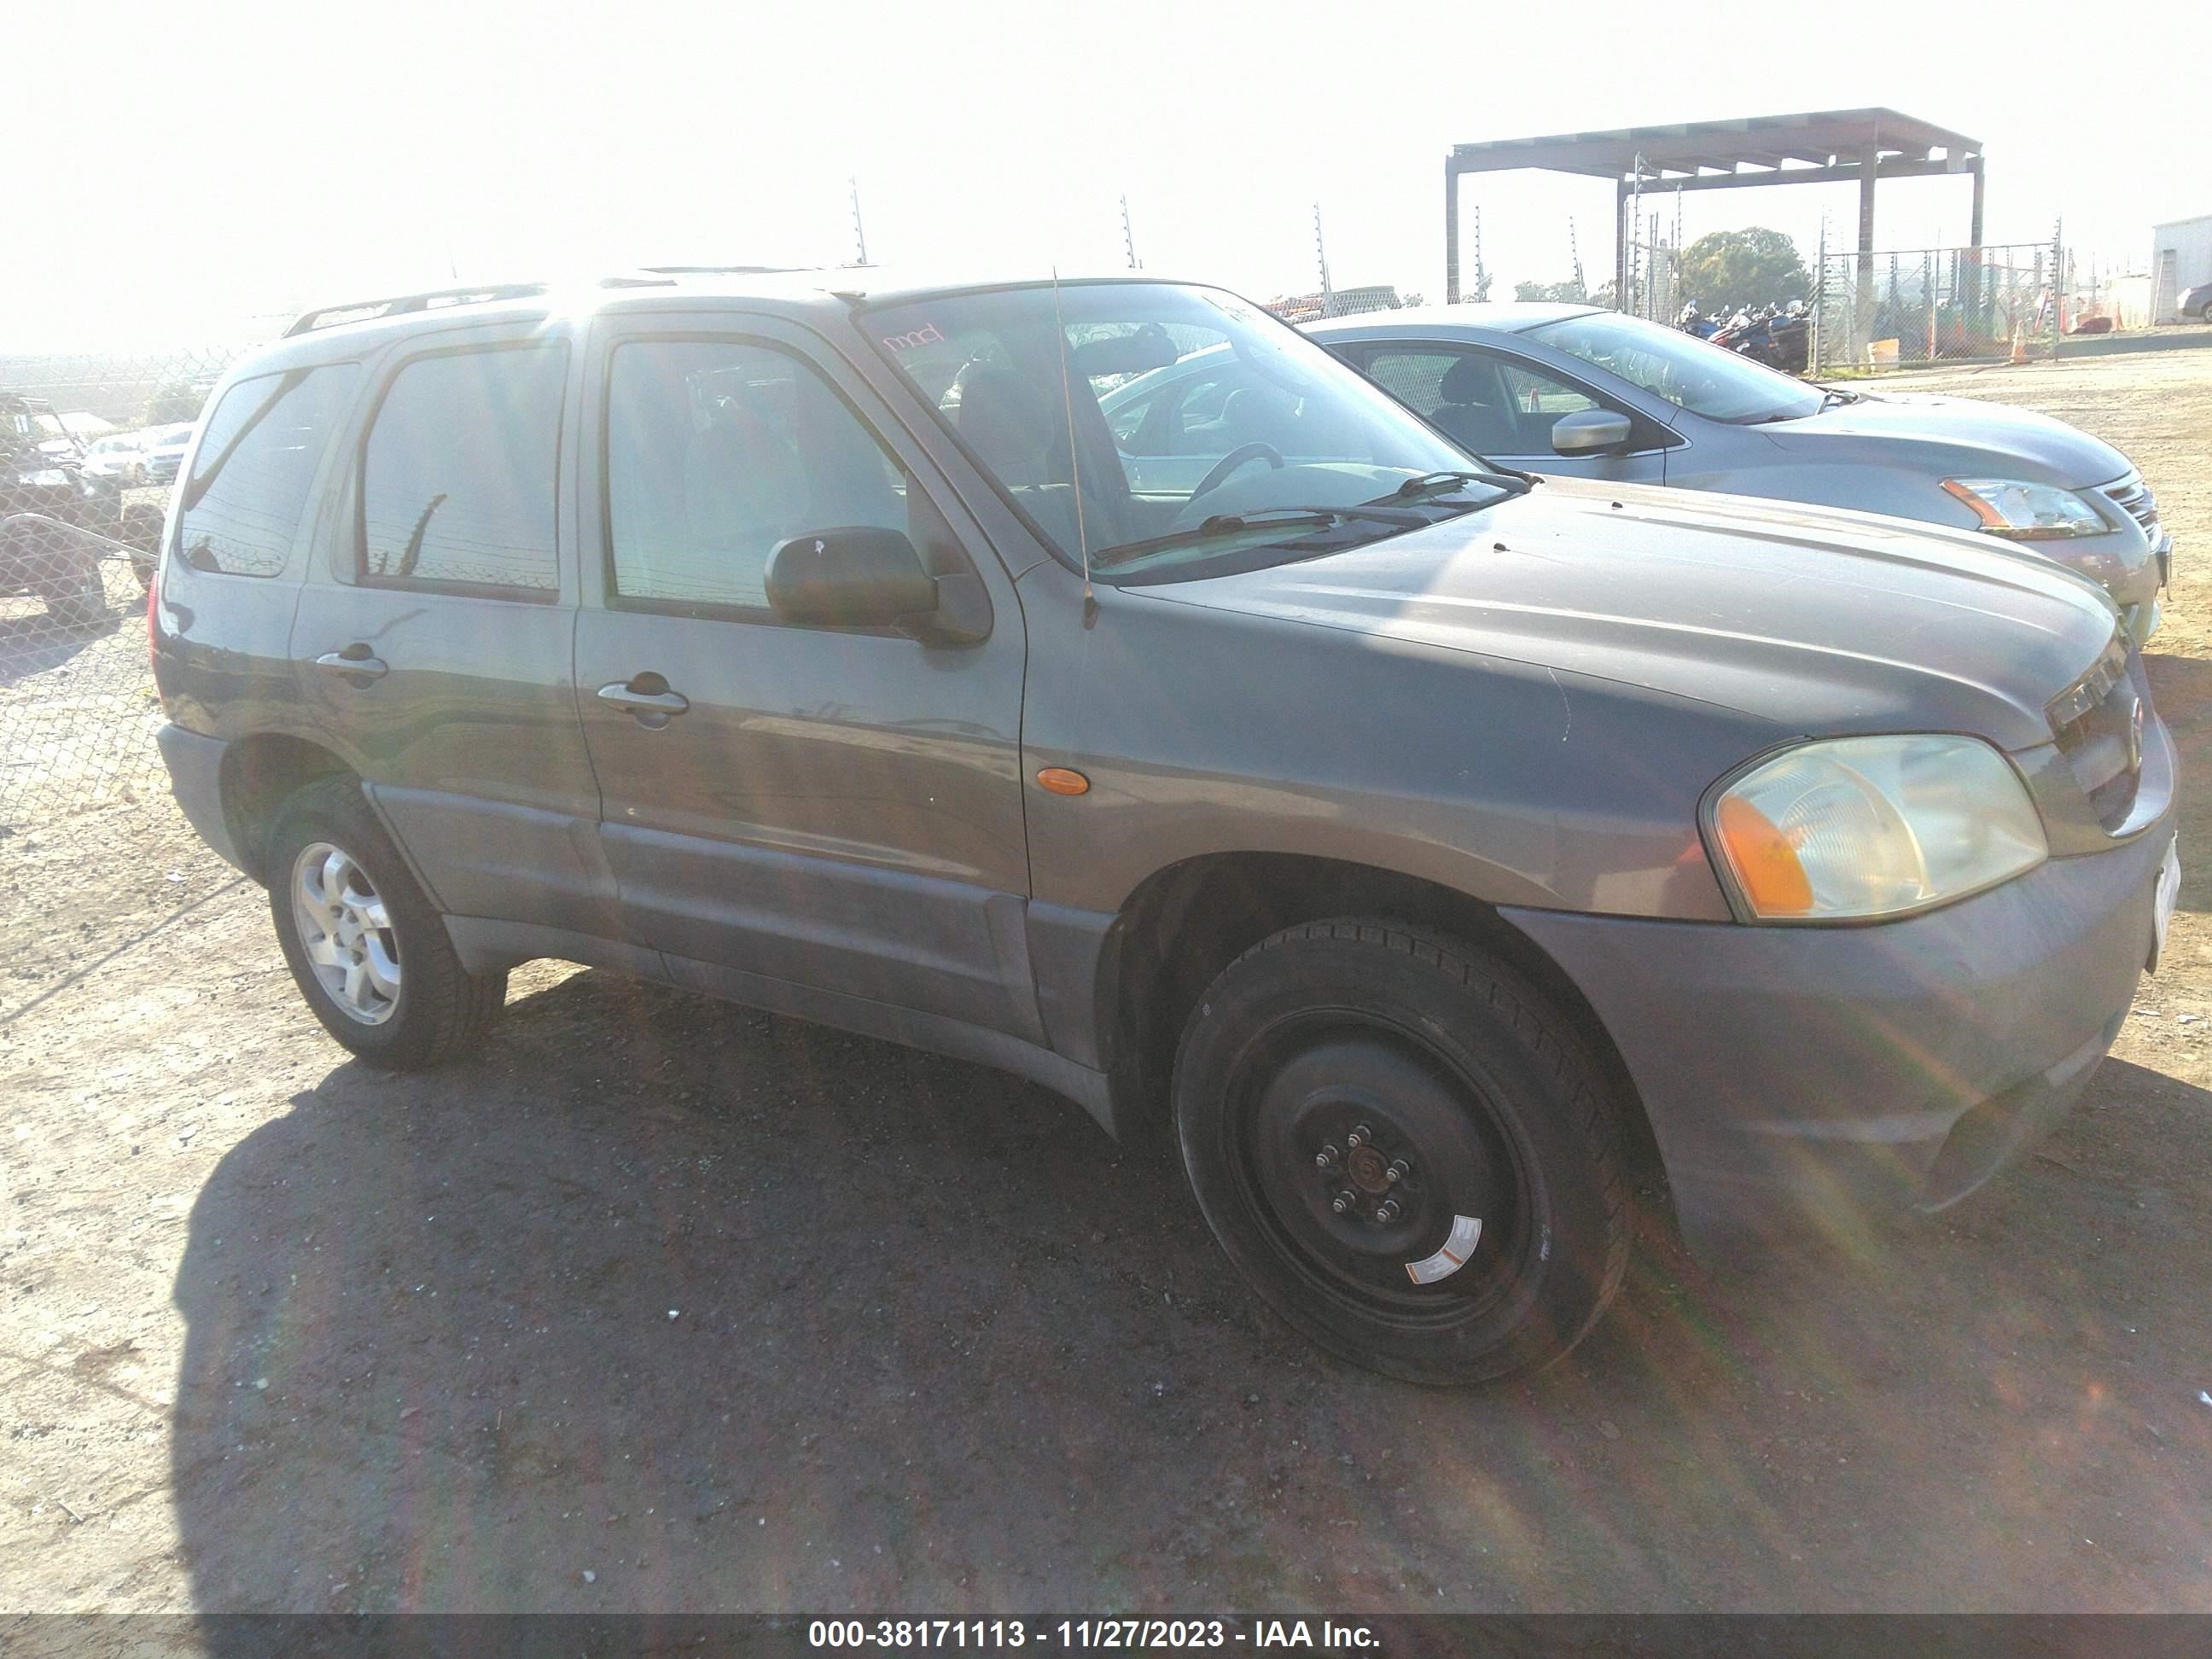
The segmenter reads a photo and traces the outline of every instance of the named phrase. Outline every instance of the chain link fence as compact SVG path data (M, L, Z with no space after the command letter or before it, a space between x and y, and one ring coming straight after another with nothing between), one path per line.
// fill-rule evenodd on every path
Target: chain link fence
M2004 359L2017 338L2026 350L2055 336L2053 248L2046 243L1875 252L1829 252L1817 261L1811 372L1817 374Z
M213 384L241 345L134 356L0 354L0 859L35 842L49 847L82 838L115 806L167 803L168 781L153 739L162 718L151 678L143 617L159 533L184 443Z
M1296 324L1325 319L1392 310L1422 304L1422 296L1416 293L1401 295L1394 285L1365 285L1279 296L1267 302L1264 308L1285 322Z

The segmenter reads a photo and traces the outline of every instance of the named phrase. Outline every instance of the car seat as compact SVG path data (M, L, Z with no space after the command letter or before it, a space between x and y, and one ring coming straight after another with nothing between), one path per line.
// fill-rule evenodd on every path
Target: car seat
M1458 356L1443 376L1439 385L1440 404L1430 417L1433 423L1462 445L1480 456L1519 453L1522 448L1514 411L1510 408L1485 400L1484 393L1496 394L1498 376L1495 365L1480 356Z

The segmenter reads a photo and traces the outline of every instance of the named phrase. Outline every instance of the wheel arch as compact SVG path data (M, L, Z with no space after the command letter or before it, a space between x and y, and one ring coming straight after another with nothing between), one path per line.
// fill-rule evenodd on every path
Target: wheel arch
M1249 948L1286 927L1340 915L1370 915L1439 928L1494 952L1556 1002L1589 1042L1605 1079L1623 1104L1632 1166L1640 1178L1657 1175L1664 1167L1638 1093L1617 1048L1593 1006L1548 953L1483 900L1435 882L1374 866L1311 855L1243 852L1197 855L1155 872L1131 893L1106 936L1097 981L1097 1024L1115 1102L1115 1121L1122 1139L1142 1145L1170 1139L1167 1103L1175 1051L1186 1019L1206 986Z
M242 869L266 886L265 854L276 813L284 800L307 783L328 776L358 776L354 769L330 748L289 732L258 732L228 745L219 774L224 817Z

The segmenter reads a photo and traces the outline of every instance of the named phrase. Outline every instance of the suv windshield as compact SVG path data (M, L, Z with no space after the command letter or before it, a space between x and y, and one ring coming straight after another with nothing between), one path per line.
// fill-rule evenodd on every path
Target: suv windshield
M1820 390L1683 332L1614 312L1593 312L1528 329L1526 336L1596 366L1678 407L1712 420L1744 424L1797 418L1818 412L1824 397Z
M1364 544L1487 503L1522 480L1478 475L1479 463L1328 353L1256 307L1217 290L1144 282L1109 282L951 294L872 309L860 325L1046 541L1071 562L1135 580L1218 573Z

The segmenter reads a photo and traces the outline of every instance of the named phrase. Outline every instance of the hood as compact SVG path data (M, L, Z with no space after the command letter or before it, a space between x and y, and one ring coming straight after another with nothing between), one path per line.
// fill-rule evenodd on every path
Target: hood
M2003 404L1932 395L1882 393L1828 408L1817 414L1756 428L1785 451L1803 441L1830 445L1842 438L1920 451L1911 464L1931 475L2011 477L2076 489L2108 483L2131 471L2128 459L2114 447L2052 417Z
M1140 590L1163 599L1522 662L1716 704L1773 722L1788 735L1923 730L1971 732L2014 750L2052 739L2044 706L2096 663L2112 639L2118 616L2099 588L2046 560L1952 532L1879 516L1743 498L1553 479L1526 496L1356 550L1256 571Z

